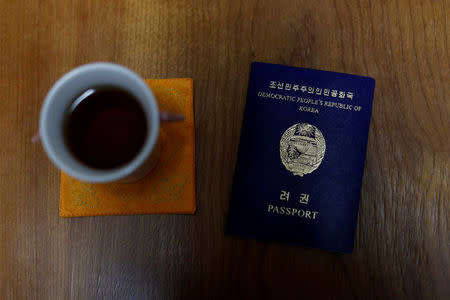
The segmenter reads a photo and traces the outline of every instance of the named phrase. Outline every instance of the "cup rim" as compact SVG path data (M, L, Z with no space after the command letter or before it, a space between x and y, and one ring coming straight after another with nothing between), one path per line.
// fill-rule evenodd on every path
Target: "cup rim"
M126 67L116 64L104 62L96 62L80 66L70 71L57 80L46 95L40 114L39 129L42 144L50 160L61 170L71 176L80 180L93 183L105 183L119 180L127 177L142 166L150 155L155 147L159 133L159 109L154 95L149 87L140 76ZM85 76L92 72L113 72L120 76L128 77L137 84L144 97L140 98L135 95L141 106L146 100L145 110L146 110L148 126L148 134L145 142L140 151L133 160L122 166L117 168L104 170L92 168L75 159L71 164L77 164L76 168L71 167L65 160L59 150L50 141L49 130L50 122L48 119L49 114L52 113L52 105L58 100L55 95L78 78Z

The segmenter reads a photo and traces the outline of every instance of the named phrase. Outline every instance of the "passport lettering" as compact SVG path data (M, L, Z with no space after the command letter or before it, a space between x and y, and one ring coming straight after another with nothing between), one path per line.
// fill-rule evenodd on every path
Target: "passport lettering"
M318 214L318 212L316 211L312 211L287 207L272 205L269 204L267 207L267 212L269 213L273 213L281 215L292 216L297 216L303 218L308 218L315 219Z

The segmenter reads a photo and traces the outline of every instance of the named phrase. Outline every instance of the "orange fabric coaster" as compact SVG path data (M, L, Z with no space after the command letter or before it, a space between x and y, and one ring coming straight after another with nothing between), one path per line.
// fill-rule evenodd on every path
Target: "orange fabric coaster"
M160 111L169 111L175 113L180 113L185 116L185 120L180 122L171 122L161 123L160 135L162 146L160 159L154 170L144 178L137 182L125 184L116 183L102 184L85 183L72 178L61 172L60 199L60 217L92 216L97 215L157 214L167 213L186 214L194 214L196 209L195 192L195 133L193 109L193 81L190 77L180 79L151 79L145 80L156 96Z

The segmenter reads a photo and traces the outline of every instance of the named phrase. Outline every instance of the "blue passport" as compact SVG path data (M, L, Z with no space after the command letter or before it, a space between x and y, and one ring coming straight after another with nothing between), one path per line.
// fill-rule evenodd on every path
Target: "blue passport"
M368 77L271 64L254 62L251 68L247 97L229 210L225 232L229 234L249 238L297 244L337 252L352 252L357 220L375 81Z

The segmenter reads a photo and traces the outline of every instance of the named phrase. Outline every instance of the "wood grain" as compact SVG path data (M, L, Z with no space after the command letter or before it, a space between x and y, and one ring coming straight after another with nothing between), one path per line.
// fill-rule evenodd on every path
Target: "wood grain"
M286 1L142 1L54 1L0 0L0 299L103 299L268 298L450 299L449 180L450 150L449 1L437 1ZM267 243L224 236L223 230L237 151L251 61L261 61L365 75L377 79L355 248L352 255L333 254L306 248ZM58 217L59 176L40 146L29 141L37 128L39 110L46 92L62 74L81 64L95 61L109 61L126 65L146 78L191 77L195 79L196 148L198 211L195 216L169 215L117 216L62 219Z

